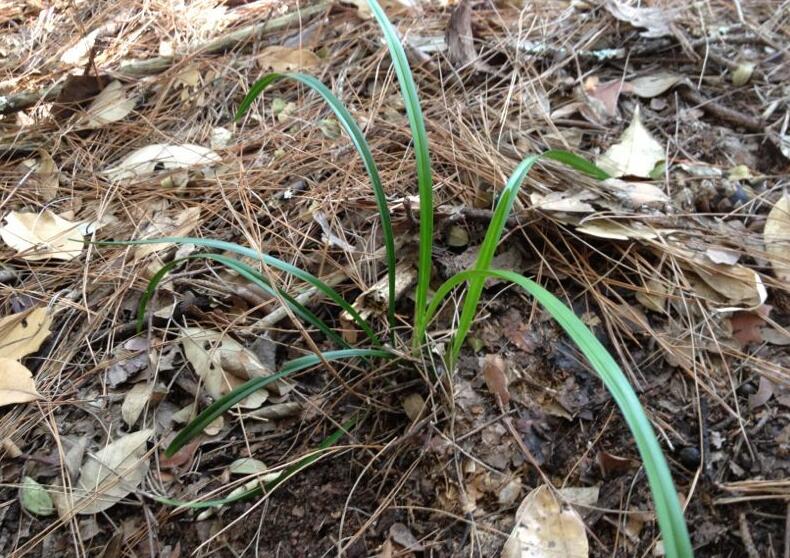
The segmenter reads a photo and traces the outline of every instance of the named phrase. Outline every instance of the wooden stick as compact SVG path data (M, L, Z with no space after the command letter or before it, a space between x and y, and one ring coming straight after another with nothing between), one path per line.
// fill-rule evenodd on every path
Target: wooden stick
M190 51L170 56L159 56L149 59L129 62L120 66L113 74L131 77L143 77L163 72L179 60L200 54L215 54L223 52L247 42L259 39L266 33L283 29L305 18L311 17L324 11L331 3L326 0L319 0L318 2L276 18L242 27L207 42ZM5 96L0 95L0 114L9 114L28 108L40 102L47 102L55 100L61 92L63 85L62 81L48 87L25 91L17 94Z

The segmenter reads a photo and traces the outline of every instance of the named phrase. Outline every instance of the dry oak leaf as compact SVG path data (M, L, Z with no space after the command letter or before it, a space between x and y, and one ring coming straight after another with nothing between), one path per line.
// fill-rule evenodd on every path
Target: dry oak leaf
M633 94L643 98L654 98L668 90L683 79L681 75L663 72L655 74L639 77L629 82L630 86L630 90Z
M191 144L174 145L166 144L152 144L136 150L125 157L116 165L105 170L104 174L112 181L124 181L153 174L158 168L169 170L201 166L205 167L213 165L221 161L221 157L211 149L197 145Z
M187 236L200 222L201 207L195 206L179 212L175 218L170 218L164 210L154 216L145 228L139 239L174 237L180 237ZM134 259L139 260L148 255L172 247L173 243L154 243L152 244L142 244L135 247L134 254Z
M77 124L78 127L85 129L95 129L123 119L134 109L136 103L135 99L127 97L121 83L116 80L108 84L94 99L88 107L87 112Z
M770 211L767 217L763 233L765 248L777 279L785 285L790 284L790 196L784 194Z
M44 210L41 214L12 211L4 217L6 224L0 227L0 236L6 244L19 252L21 258L30 261L53 259L68 261L78 257L83 249L83 238L89 230L89 224L82 222L72 222L48 210Z
M639 34L646 38L655 38L672 35L672 31L671 27L672 19L669 14L660 8L656 7L633 7L617 0L609 0L606 4L606 9L617 19L629 23L635 27L647 29Z
M641 121L638 105L631 123L623 133L619 142L611 146L597 161L599 167L614 177L633 176L648 178L658 162L665 160L665 149L650 133Z
M751 307L764 303L767 298L767 292L758 273L748 267L738 264L729 266L724 264L710 264L710 265L695 267L694 270L705 283L716 292L723 296L730 302L734 304L741 304Z
M30 402L41 398L41 395L37 392L31 372L26 367L15 360L8 358L0 358L0 407L7 405Z
M146 382L142 382L134 385L126 394L123 401L121 409L121 414L124 421L129 427L134 426L143 410L153 394L154 385Z
M38 159L27 159L22 162L22 167L31 172L30 181L41 199L48 202L54 199L57 195L59 187L59 178L60 174L56 164L50 154L46 151L42 149L38 149Z
M254 354L229 337L218 332L197 327L183 328L181 341L185 357L190 363L195 372L201 379L206 390L215 400L220 398L253 377L267 375L268 371L260 362ZM268 399L267 390L258 390L240 402L240 406L246 408L258 408Z
M587 558L589 554L589 546L584 523L580 515L572 507L565 505L556 497L548 486L543 485L530 492L522 502L516 513L516 526L507 541L501 554L501 558Z
M320 62L319 58L312 50L301 48L292 48L281 46L269 46L262 51L258 59L260 65L265 68L269 68L275 72L282 72L308 69L317 66Z
M498 355L492 354L488 354L482 360L482 369L484 380L489 391L498 403L505 407L509 404L511 398L508 388L509 381L506 373L507 365L506 361Z
M46 307L38 307L33 309L10 315L0 319L0 358L12 359L16 360L38 351L44 340L49 336L52 317Z

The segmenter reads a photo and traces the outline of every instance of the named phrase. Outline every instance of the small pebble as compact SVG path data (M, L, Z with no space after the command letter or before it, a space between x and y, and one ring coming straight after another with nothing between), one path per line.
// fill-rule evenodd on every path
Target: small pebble
M678 455L679 461L685 466L689 468L695 468L699 466L701 457L699 449L695 447L686 447L681 449Z
M744 395L750 395L756 393L756 388L752 383L748 382L742 384L738 389L739 392Z

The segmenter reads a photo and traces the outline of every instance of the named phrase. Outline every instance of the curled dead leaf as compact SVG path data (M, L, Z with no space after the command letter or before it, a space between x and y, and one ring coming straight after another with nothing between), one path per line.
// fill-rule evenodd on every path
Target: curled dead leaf
M589 547L584 522L578 513L572 507L562 504L549 487L543 485L530 492L520 505L516 514L516 524L502 551L501 558L586 558L589 554Z
M631 123L623 133L619 142L611 146L597 161L598 166L614 177L621 177L627 175L648 178L658 162L665 160L665 149L650 133L641 121L638 105Z
M247 374L259 374L263 371L263 367L254 355L237 342L218 332L195 327L182 329L181 341L185 356L192 366L195 372L201 379L207 391L214 399L218 399L230 391L242 385L247 378L243 378L237 375L240 371L225 370L222 364L223 356L227 366L229 360L239 357L239 353L243 353L245 362L256 362L255 370L248 370ZM246 408L258 408L267 400L268 396L266 390L259 390L240 402L240 406Z
M84 117L77 123L77 127L85 129L92 129L99 128L111 123L122 120L135 108L136 100L127 97L122 85L119 81L115 80L106 86L93 100L90 104Z
M643 28L646 30L640 33L644 38L655 38L672 35L672 31L671 27L672 19L668 13L659 7L633 7L618 0L608 0L605 5L607 10L616 18L621 21L627 22L635 27Z
M445 38L448 48L448 56L450 60L456 68L464 67L474 62L477 58L477 52L475 48L471 22L472 10L469 0L460 0L454 9L450 17L446 31Z
M628 92L631 86L619 80L614 80L603 82L596 76L591 76L584 81L582 88L582 94L576 96L593 112L594 118L591 118L592 121L605 122L618 116L618 101L621 93Z
M596 199L597 195L588 191L581 191L576 193L560 192L552 192L544 195L539 193L534 193L530 194L530 200L535 208L545 211L552 211L574 213L591 213L595 211L595 207L586 202Z
M103 28L99 27L85 35L75 44L62 53L60 61L66 64L78 66L84 65L87 62L89 54L94 45L99 34L103 32Z
M149 401L153 392L153 384L142 382L134 385L127 393L124 398L121 409L122 418L129 427L133 426L136 422L146 405Z
M783 195L770 211L767 217L763 233L765 248L775 275L780 282L786 285L790 284L790 236L790 195Z
M767 292L758 273L742 265L710 264L693 269L705 283L716 292L724 296L727 301L735 305L757 306L766 301Z
M558 490L558 494L562 499L566 503L584 508L596 506L599 498L600 491L600 487L596 486L591 487L565 487Z
M608 478L614 476L639 468L641 464L638 460L617 456L605 451L600 451L597 455L598 463L603 477Z
M760 376L757 392L749 396L749 408L754 409L763 406L774 394L774 384L764 376Z
M665 310L669 292L665 284L654 278L650 278L645 283L645 290L636 291L635 298L644 306L650 310L663 313Z
M39 214L27 212L10 211L4 218L5 223L0 229L0 236L6 244L17 251L22 259L33 261L52 259L68 261L80 256L83 249L83 239L89 228L89 223L70 221L46 209Z
M177 213L174 218L169 216L167 212L163 211L156 214L145 227L139 239L186 236L200 224L201 211L199 206L193 206ZM173 243L155 243L153 244L144 244L136 246L134 250L134 259L139 260L150 254L170 248Z
M28 159L22 162L22 166L32 173L29 179L31 183L42 200L48 202L54 199L57 195L59 187L60 175L58 168L50 154L46 151L42 149L37 149L38 159Z
M601 186L607 190L619 201L626 207L632 209L637 209L645 207L652 208L660 208L671 200L669 196L659 188L651 184L640 182L629 182L616 178L610 178L600 182Z
M637 96L644 98L653 98L665 92L682 80L682 76L670 73L663 72L657 74L640 77L635 79L630 82L630 91Z
M724 248L716 248L712 247L706 249L705 256L712 262L716 264L723 264L732 265L737 263L741 255L736 251Z
M191 144L174 145L166 144L152 144L136 150L125 157L116 165L105 170L104 174L112 181L124 181L153 174L159 168L167 170L187 168L199 166L212 166L221 160L220 156L211 149L197 145Z
M308 49L300 48L292 48L281 46L269 46L262 51L258 59L260 65L265 68L268 68L275 72L281 72L310 69L318 65L321 61L314 52Z
M31 372L26 367L15 360L7 358L0 358L0 407L7 405L30 402L41 398L41 396L37 391Z
M0 321L0 358L12 359L16 360L38 351L42 343L50 334L50 327L52 323L52 316L46 307L38 307L33 309L3 317Z
M577 231L593 236L603 238L616 240L642 239L646 240L658 238L673 231L669 230L653 229L642 223L634 221L622 221L622 222L606 219L593 219L582 222L584 223L576 227Z
M507 362L498 355L488 354L482 360L482 369L484 380L489 391L501 406L506 407L510 401L510 394L508 388L509 381L506 372Z

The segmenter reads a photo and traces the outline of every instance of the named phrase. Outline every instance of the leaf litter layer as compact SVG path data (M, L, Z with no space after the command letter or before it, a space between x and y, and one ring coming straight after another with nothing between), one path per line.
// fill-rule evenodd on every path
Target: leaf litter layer
M569 521L589 555L639 555L656 547L658 532L641 462L619 414L573 346L533 303L491 280L452 381L437 381L429 365L368 367L334 361L265 391L264 403L223 414L173 457L162 453L169 442L216 394L318 349L337 349L307 321L293 320L277 296L292 296L354 343L365 334L301 281L270 267L258 270L284 294L263 289L211 260L188 258L171 272L146 316L146 332L135 336L135 309L149 278L164 264L198 251L168 243L121 247L78 242L192 236L236 242L275 256L332 284L350 302L365 293L358 308L383 329L386 319L369 288L386 277L386 255L367 174L330 110L307 89L282 81L252 106L242 126L232 116L252 82L268 70L309 72L330 86L363 128L385 188L401 264L416 260L419 207L409 127L390 62L368 11L353 5L312 4L298 13L260 3L158 7L127 22L120 5L109 3L10 8L0 111L0 175L3 181L3 359L8 361L2 418L4 501L13 501L0 533L17 553L106 554L113 546L145 554L223 548L319 554L335 545L351 556L433 548L450 555L496 555L520 527L541 521L520 511L546 482L561 490L545 500L547 526ZM595 9L548 3L520 12L520 6L387 6L413 66L431 148L435 198L434 283L473 266L498 193L520 159L555 147L607 164L619 178L600 182L549 163L528 175L493 265L531 276L570 305L626 369L668 456L698 556L736 548L749 555L780 554L786 500L788 325L786 182L788 138L782 87L788 76L781 52L788 14L759 3L713 3L703 16L684 6L644 11L613 1ZM162 505L162 497L187 502L234 497L313 455L318 459L263 500L200 511ZM461 298L446 305L427 335L449 347ZM396 349L408 353L409 287L397 307ZM222 333L231 340L202 347L199 371L187 355L192 330L201 343ZM248 457L266 464L244 477L234 476L232 463ZM345 439L339 427L360 409L366 413ZM43 22L26 35L12 30L37 18ZM701 35L698 17L717 32ZM336 448L317 451L328 438Z

